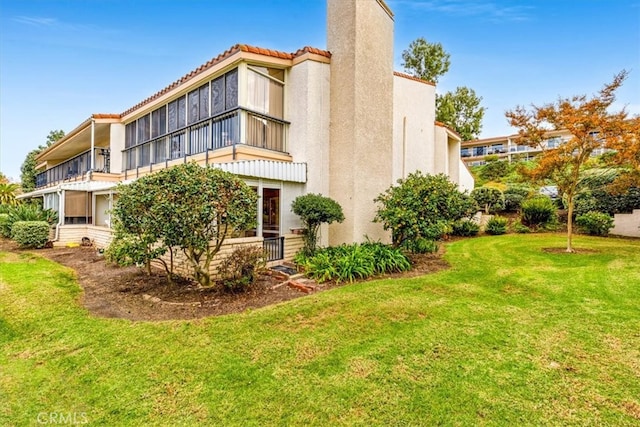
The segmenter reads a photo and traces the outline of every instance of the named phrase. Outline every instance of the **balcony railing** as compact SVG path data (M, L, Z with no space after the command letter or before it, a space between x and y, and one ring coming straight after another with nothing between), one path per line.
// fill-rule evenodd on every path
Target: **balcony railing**
M36 189L59 182L80 177L91 170L91 150L88 150L64 162L36 175ZM110 173L110 154L109 149L103 148L96 148L94 151L94 158L95 166L93 170L96 172L101 172Z
M283 120L241 108L233 110L217 116L200 121L168 134L128 148L123 151L123 162L126 171L164 162L226 147L233 147L240 144L281 152L286 152L286 127L289 123Z

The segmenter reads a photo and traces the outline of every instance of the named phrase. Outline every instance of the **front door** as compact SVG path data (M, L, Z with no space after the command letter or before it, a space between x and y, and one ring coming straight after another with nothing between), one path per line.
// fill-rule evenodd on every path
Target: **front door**
M276 237L280 236L280 189L263 188L263 207L262 211L263 219L262 230L264 238Z

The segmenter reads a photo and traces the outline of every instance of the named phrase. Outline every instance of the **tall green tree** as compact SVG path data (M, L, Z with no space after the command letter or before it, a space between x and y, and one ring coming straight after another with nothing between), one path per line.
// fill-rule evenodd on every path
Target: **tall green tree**
M474 90L467 87L457 87L455 91L436 96L436 119L450 127L460 134L463 140L468 140L477 139L482 128L482 121L484 116L485 108L481 106L482 97L477 96Z
M629 149L631 157L640 156L640 145L624 145L625 141L629 142L637 141L638 135L630 134L629 119L627 111L611 112L610 108L616 100L616 92L627 78L628 72L624 70L615 76L612 82L606 85L596 94L589 99L585 94L566 98L559 98L556 102L538 106L532 105L530 110L520 106L506 112L506 116L512 126L518 129L520 140L524 143L543 150L534 169L529 171L530 177L538 181L549 179L553 180L566 201L568 211L567 230L567 252L573 252L572 238L573 232L573 218L575 198L578 193L583 170L593 152L600 148ZM555 149L546 149L545 143L547 131L567 129L571 135L570 139Z
M62 130L51 130L46 138L45 145L40 145L35 149L29 152L26 156L21 166L21 186L23 191L25 192L34 191L36 184L36 156L45 149L52 145L57 141L65 136L65 132Z
M430 43L421 37L411 42L407 49L402 52L403 66L406 72L410 73L415 76L437 84L439 78L449 70L450 62L450 54L445 51L441 43Z

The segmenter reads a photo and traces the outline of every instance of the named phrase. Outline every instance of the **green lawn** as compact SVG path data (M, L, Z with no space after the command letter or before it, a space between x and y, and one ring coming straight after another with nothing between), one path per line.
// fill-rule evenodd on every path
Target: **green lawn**
M511 235L460 240L446 247L450 270L414 279L372 281L355 284L243 314L192 321L142 323L90 317L77 303L81 291L71 271L35 255L0 253L0 425L35 425L48 417L75 416L75 421L101 425L638 425L640 421L640 240L576 237L576 247L596 250L585 254L555 254L542 251L544 247L563 247L565 242L561 235Z

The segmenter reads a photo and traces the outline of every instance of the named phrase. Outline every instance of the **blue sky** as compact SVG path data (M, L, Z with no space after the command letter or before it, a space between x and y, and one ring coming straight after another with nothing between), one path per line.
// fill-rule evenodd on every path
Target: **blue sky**
M59 129L69 132L93 113L120 113L238 42L290 52L304 46L326 47L325 0L85 0L0 0L0 172L19 181L20 166L28 152L44 142L50 130ZM512 133L503 112L516 106L552 102L560 96L595 93L621 69L631 70L631 74L618 94L619 108L626 104L630 112L640 115L640 0L387 0L395 15L395 68L401 71L401 53L415 38L424 37L431 42L440 42L451 55L451 69L438 83L437 92L442 93L463 85L474 89L487 109L481 138Z

